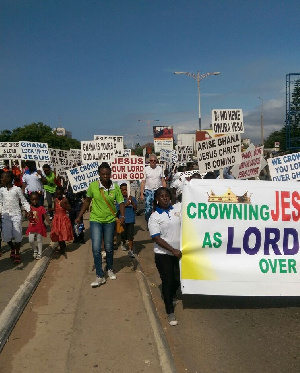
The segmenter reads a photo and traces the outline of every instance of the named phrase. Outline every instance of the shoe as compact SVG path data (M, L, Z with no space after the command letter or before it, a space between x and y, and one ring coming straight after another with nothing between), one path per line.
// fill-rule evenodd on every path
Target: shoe
M114 270L109 270L107 271L108 277L112 280L116 280L117 278L117 277L113 271Z
M36 260L40 260L42 257L42 255L41 254L37 254L36 256Z
M179 323L178 322L176 318L174 313L169 313L171 314L168 314L167 318L168 322L171 326L175 326Z
M21 256L17 254L14 255L14 259L13 259L15 264L17 264L21 263Z
M122 242L121 247L122 252L123 251L127 251L127 248L126 247Z
M10 257L13 261L14 260L15 254L15 250L11 250Z
M37 256L37 252L34 252L33 255L33 259L36 259Z
M96 277L95 281L91 283L91 286L94 287L98 287L103 284L105 284L106 281L104 277Z
M129 250L128 253L129 257L134 258L135 258L135 256L132 250Z

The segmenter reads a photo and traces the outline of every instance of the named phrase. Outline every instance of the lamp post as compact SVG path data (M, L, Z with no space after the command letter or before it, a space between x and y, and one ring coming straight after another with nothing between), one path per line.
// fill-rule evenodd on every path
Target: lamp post
M201 113L200 94L200 81L207 77L207 76L214 75L218 75L221 73L219 72L211 72L200 74L199 70L196 74L188 72L174 72L175 75L181 75L183 74L191 77L197 81L198 89L198 96L199 114L199 130L201 130Z
M145 121L141 120L138 120L138 122L142 122L147 124L147 134L149 141L149 143L151 143L150 130L150 124L154 122L158 122L160 120L155 119L157 120L149 120Z
M261 102L261 146L265 145L264 144L264 137L263 122L263 98L259 97L258 98Z

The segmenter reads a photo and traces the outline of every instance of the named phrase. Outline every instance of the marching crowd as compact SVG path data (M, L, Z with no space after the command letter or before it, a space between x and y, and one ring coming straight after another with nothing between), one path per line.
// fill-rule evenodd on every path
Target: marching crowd
M137 184L132 184L133 196L127 191L127 182L119 185L111 180L111 169L109 164L104 162L98 167L99 180L92 182L86 192L74 194L71 187L65 184L63 179L57 176L50 166L45 163L41 170L37 169L35 161L22 162L22 169L16 161L10 169L7 165L1 169L0 205L2 240L9 246L11 259L17 264L21 262L22 223L24 214L28 221L27 235L34 259L38 260L42 258L43 239L47 234L46 222L49 227L51 241L57 245L63 254L65 250L67 242L72 241L84 244L84 235L83 216L86 211L90 210L90 233L96 278L91 284L92 287L98 287L106 282L105 272L110 280L117 279L113 266L114 240L117 226L121 235L121 250L128 250L129 257L134 257L133 247L135 216L137 211L138 197L145 202L145 218L150 236L153 241L155 262L162 282L162 293L169 324L177 325L174 309L176 302L176 294L180 285L179 262L182 254L180 250L181 200L183 181L201 177L198 171L192 171L194 165L189 163L187 168L179 165L176 174L164 169L159 165L155 154L150 154L149 163L145 168L145 179L141 182L139 196ZM209 172L203 178L217 178L216 173ZM103 258L106 258L106 266L104 271L102 263ZM189 178L183 173L187 170L191 171ZM230 178L230 170L226 170L226 177Z

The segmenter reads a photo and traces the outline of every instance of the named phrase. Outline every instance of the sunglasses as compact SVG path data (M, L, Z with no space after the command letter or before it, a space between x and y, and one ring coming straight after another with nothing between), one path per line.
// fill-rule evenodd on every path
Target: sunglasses
M150 162L155 162L156 164L157 160L150 160Z

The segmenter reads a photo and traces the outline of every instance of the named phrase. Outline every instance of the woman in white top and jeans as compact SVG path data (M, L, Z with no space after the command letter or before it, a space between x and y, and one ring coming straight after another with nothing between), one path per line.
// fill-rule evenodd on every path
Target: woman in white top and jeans
M170 325L177 325L177 321L174 314L174 301L176 298L176 292L180 285L179 268L179 260L182 255L180 248L181 205L180 202L173 206L171 204L171 194L170 190L164 187L162 187L157 189L154 195L154 203L153 201L154 211L150 217L148 225L150 235L154 243L155 262L162 282L162 292L164 300L166 312L168 316L168 321Z

